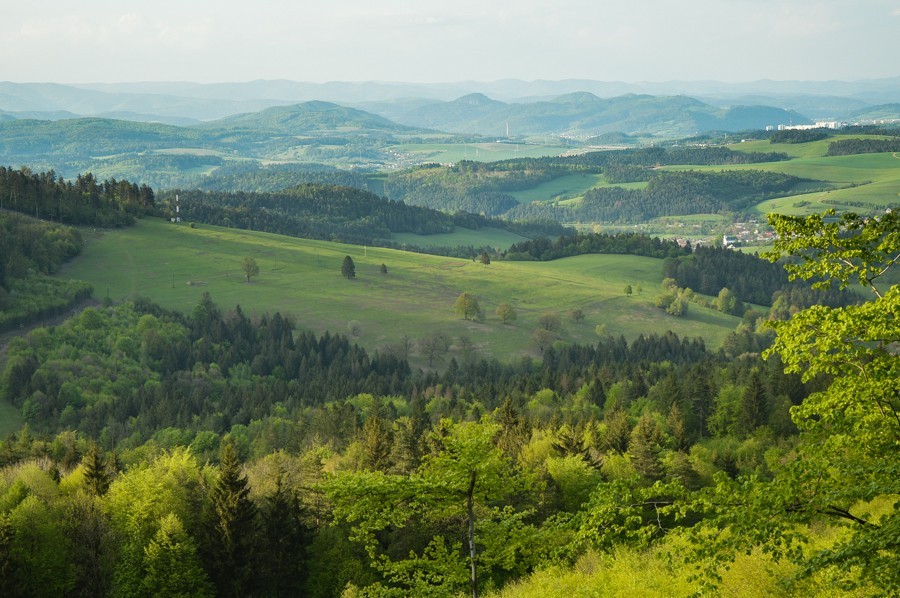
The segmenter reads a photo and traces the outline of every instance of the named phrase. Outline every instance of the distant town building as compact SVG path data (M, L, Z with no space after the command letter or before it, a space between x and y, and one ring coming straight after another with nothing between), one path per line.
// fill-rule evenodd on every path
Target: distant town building
M781 124L777 126L777 130L806 130L819 128L834 129L838 129L848 125L847 123L838 121L820 121L809 125L787 125ZM769 126L765 130L771 130Z

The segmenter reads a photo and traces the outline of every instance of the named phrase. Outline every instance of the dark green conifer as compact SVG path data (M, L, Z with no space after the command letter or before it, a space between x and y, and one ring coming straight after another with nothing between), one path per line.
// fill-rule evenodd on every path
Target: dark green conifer
M84 468L84 479L85 485L88 491L96 496L101 496L105 494L109 488L110 478L102 455L96 443L91 443L89 451L85 455L82 460L82 464Z
M256 507L249 497L249 484L243 473L233 444L227 441L221 450L219 473L211 492L212 513L211 562L212 576L219 596L245 596L253 593L254 562L257 534Z

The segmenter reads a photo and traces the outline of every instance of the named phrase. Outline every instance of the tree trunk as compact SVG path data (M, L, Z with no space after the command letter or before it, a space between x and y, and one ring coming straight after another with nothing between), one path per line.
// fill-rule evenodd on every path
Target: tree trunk
M478 598L476 566L476 551L474 531L474 522L473 499L476 477L476 472L473 468L471 475L467 496L468 528L470 555L471 583L472 598Z

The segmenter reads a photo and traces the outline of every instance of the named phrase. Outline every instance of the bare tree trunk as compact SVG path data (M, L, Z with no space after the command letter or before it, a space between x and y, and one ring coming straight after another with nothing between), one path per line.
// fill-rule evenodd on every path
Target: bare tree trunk
M472 598L478 598L476 566L476 551L474 531L474 521L473 498L476 479L476 472L473 468L471 475L470 482L467 494L468 528L470 555L471 582Z

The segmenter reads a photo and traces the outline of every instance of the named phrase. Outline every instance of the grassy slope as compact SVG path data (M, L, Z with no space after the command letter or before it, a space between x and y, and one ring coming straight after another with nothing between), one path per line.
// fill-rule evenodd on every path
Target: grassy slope
M452 233L444 234L422 235L411 233L394 233L393 238L396 242L423 247L443 247L466 246L480 247L488 246L501 250L505 249L514 244L527 240L527 238L505 230L487 227L476 230L459 227Z
M483 356L505 360L535 352L529 340L541 314L550 311L563 315L565 339L582 343L595 342L594 326L605 323L609 334L633 338L639 334L672 330L680 335L704 337L709 347L718 347L725 335L736 327L738 319L694 306L687 318L672 318L651 305L662 278L659 260L628 256L579 256L547 263L495 262L488 266L473 261L338 244L206 226L195 229L148 218L131 229L87 233L88 243L81 257L60 272L61 276L89 280L99 298L107 294L115 300L142 294L167 307L187 312L193 308L203 291L208 291L223 310L239 304L247 314L279 311L292 316L300 326L317 331L346 332L348 320L360 321L363 332L358 341L369 349L398 341L404 333L416 338L439 329L454 338L468 334ZM464 322L453 313L453 302L462 291L474 292L487 316L485 323ZM502 325L493 312L503 301L515 304L520 316L513 325ZM243 279L238 266L243 256L254 256L260 267L260 275L248 284ZM349 253L356 263L357 280L344 280L340 274L341 260ZM586 314L585 322L576 323L564 317L565 310L578 307ZM643 296L624 297L624 284L643 285ZM388 275L378 273L381 262L388 266Z
M461 160L470 160L486 162L528 157L538 157L558 155L565 153L571 149L562 146L550 145L504 143L424 143L422 144L403 144L390 147L392 151L407 155L417 163L423 162L455 163Z
M854 138L881 137L861 135L839 136L824 140L802 144L773 144L766 141L758 141L736 144L730 147L739 151L771 151L788 153L794 158L787 162L729 167L748 169L758 168L808 178L832 182L843 188L822 192L810 193L765 201L756 206L756 211L762 214L775 211L788 214L801 215L820 212L833 207L839 210L860 209L855 204L899 206L900 202L900 155L888 153L825 157L829 144L836 140ZM718 170L723 167L699 167L698 169Z

